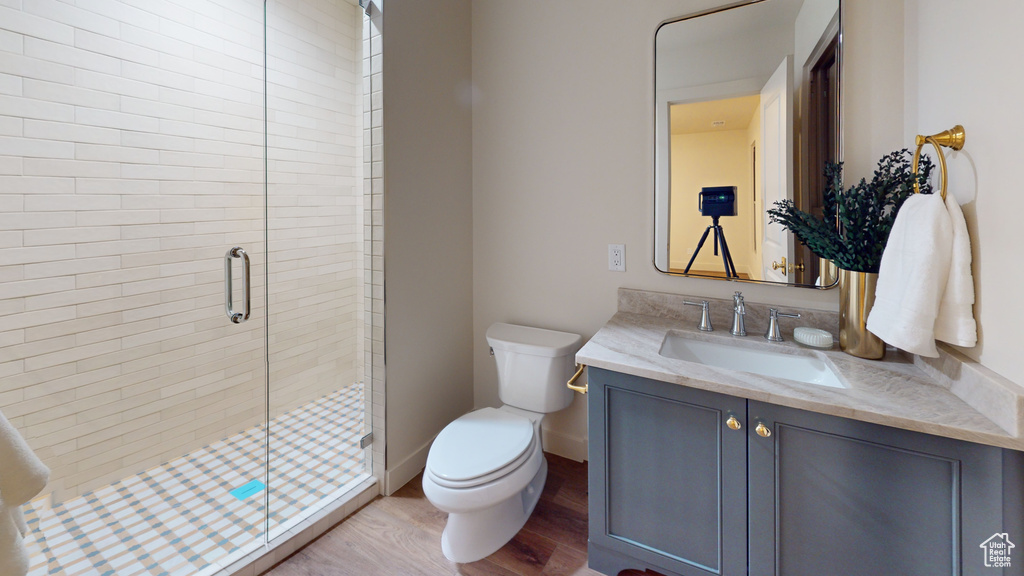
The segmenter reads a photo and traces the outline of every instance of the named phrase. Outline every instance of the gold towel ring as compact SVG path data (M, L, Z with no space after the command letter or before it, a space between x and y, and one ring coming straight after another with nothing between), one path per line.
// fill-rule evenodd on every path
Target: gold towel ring
M912 162L912 172L916 175L918 171L920 157L923 146L927 143L932 144L936 151L938 157L940 169L941 197L945 200L947 189L947 170L944 155L940 146L950 147L954 150L962 150L965 140L965 132L963 126L958 124L951 129L931 136L917 135L916 140L917 147ZM920 193L919 184L915 179L914 186L914 193Z

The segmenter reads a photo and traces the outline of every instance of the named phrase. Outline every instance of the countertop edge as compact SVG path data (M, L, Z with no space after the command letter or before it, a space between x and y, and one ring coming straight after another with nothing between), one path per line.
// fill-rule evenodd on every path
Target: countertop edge
M1010 434L1024 437L1024 388L999 375L950 346L940 343L938 347L939 357L931 358L912 355L913 363L930 377L972 407L988 417Z
M987 445L1024 451L1024 435L1020 429L1024 412L1024 389L1009 381L991 381L994 373L947 348L937 360L912 358L905 365L894 363L890 366L874 361L862 361L875 370L905 370L908 365L921 372L919 379L927 378L937 391L954 396L966 410L960 415L969 420L980 416L1005 433L1001 434L902 415L898 406L885 411L827 401L828 391L793 387L787 380L765 377L747 378L756 382L754 386L743 386L735 377L738 373L706 366L689 365L694 369L688 374L658 365L671 362L659 357L657 346L652 347L652 334L645 334L647 342L637 337L636 347L608 345L604 342L621 342L628 328L640 329L636 322L648 321L644 331L663 332L667 330L693 331L676 320L620 311L577 353L577 362L590 366L698 389L886 426ZM757 389L757 382L769 385L778 384L782 392ZM830 353L833 360L844 360L842 353ZM957 414L950 414L948 419L955 422ZM709 380L708 377L720 377L721 381ZM813 398L815 392L825 398Z

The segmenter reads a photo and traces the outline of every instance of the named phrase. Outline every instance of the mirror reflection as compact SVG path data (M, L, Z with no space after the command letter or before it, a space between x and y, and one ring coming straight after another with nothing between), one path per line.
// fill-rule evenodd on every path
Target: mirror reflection
M821 214L822 169L827 161L841 161L839 68L840 56L840 0L759 0L662 24L656 35L656 214L655 265L660 271L673 274L821 287L835 283L826 266L779 225L770 222L765 212L775 201L790 198L804 211Z

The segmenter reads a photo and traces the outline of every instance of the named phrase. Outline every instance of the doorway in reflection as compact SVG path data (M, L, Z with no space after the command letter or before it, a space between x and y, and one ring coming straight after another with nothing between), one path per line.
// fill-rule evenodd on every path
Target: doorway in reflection
M731 186L736 188L736 208L734 216L724 216L718 221L727 239L733 265L739 278L761 280L759 225L758 220L760 201L755 191L757 165L756 152L760 138L760 95L755 94L736 98L672 105L670 109L671 138L670 143L671 173L671 225L669 233L669 259L671 272L687 273L704 276L727 277L725 266L718 250L696 249L703 234L712 222L698 207L701 189L708 187Z

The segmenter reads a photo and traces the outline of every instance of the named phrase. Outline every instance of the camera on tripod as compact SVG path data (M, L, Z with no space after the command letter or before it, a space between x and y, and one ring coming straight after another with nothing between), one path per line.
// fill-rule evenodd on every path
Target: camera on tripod
M703 187L699 194L699 202L698 206L702 216L718 217L725 216L736 216L736 192L737 188L734 186L721 186L719 187Z
M726 278L738 278L734 263L730 253L723 229L719 222L719 218L723 216L735 216L737 212L736 203L736 186L720 186L718 187L703 187L699 194L698 207L702 215L711 217L713 221L704 232L683 273L688 273L708 237L709 233L713 233L714 254L717 256L721 250L725 274Z

